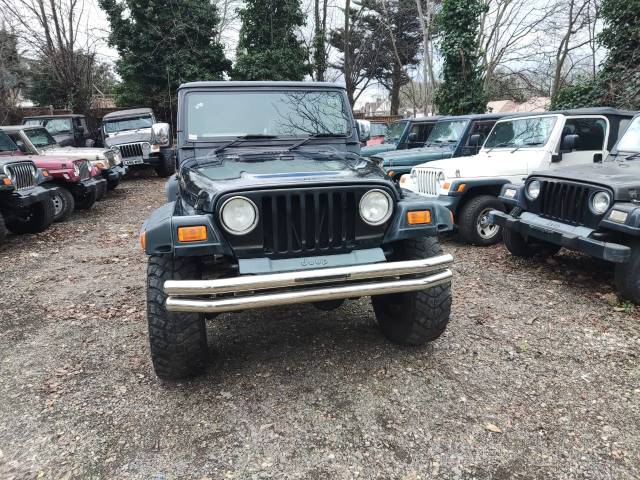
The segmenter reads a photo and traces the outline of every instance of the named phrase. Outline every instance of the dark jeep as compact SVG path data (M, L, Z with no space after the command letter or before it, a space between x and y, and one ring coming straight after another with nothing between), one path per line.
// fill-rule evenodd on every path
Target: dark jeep
M102 141L105 147L117 148L121 154L125 165L132 166L145 164L152 166L160 177L167 177L175 172L175 157L172 145L171 133L169 124L157 122L153 111L149 108L133 109L113 112L106 115L102 118L101 133Z
M49 115L29 116L23 118L23 125L36 126L43 126L54 138L57 144L62 147L72 146L73 147L94 147L94 140L90 138L90 133L85 115L77 114L66 114L64 115Z
M382 142L374 145L370 145L362 148L361 155L367 157L391 151L413 149L422 147L425 143L436 123L442 117L432 116L433 117L412 118L395 121L388 126L384 135Z
M0 243L6 238L7 230L15 234L40 233L50 226L54 219L54 204L49 190L39 185L47 180L49 175L47 171L39 171L32 160L22 157L0 156Z
M571 166L548 171L536 172L527 178L524 185L507 184L503 187L500 197L504 204L513 208L509 214L498 211L491 212L491 220L504 228L503 236L506 248L515 256L554 255L563 247L615 263L615 279L617 288L623 296L640 304L640 115L634 118L622 137L603 163Z
M416 345L439 338L448 323L451 300L451 256L443 254L435 234L451 224L450 214L417 195L401 191L373 162L359 155L359 138L344 88L330 83L280 82L197 82L182 85L178 91L178 131L177 150L179 169L176 180L169 184L169 202L155 211L142 227L141 244L149 256L147 296L151 354L156 374L162 378L181 378L201 372L207 364L207 338L204 315L309 302L324 310L337 308L344 300L371 295L375 313L384 334L395 343Z

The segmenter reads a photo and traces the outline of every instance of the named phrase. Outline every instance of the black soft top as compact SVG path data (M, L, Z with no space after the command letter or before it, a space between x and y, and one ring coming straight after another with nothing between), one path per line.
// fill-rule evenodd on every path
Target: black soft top
M44 119L67 118L85 118L85 115L79 114L55 114L51 115L32 115L23 117L23 120L32 119Z
M257 88L291 88L328 89L345 90L345 86L329 82L283 81L199 81L181 84L178 90L195 89L214 89L237 88L248 88L252 89Z
M154 111L150 108L137 108L135 109L131 109L112 112L104 115L103 120L110 120L118 118L122 118L133 117L144 115L152 115Z

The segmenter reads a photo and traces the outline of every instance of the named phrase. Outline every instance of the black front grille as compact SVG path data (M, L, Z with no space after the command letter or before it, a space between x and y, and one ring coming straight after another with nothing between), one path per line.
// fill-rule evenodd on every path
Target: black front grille
M222 205L226 199L238 195L244 196L252 200L258 208L259 221L256 229L247 235L235 236L222 231L239 258L263 257L280 258L345 253L357 248L372 248L381 245L389 221L377 226L368 225L361 218L359 212L359 203L362 195L372 188L381 188L376 186L333 186L292 190L272 190L248 192L227 195L220 200L218 206Z
M142 147L142 143L133 143L131 144L125 144L118 147L120 151L123 158L140 157L143 155Z
M295 192L263 197L262 200L264 249L266 254L304 253L336 249L347 249L353 246L355 239L355 225L358 208L355 191L339 191L313 192L309 193Z
M590 198L593 193L603 189L593 186L576 183L551 180L540 180L541 184L541 190L537 200L539 213L542 217L577 226L587 226L592 224L595 216L591 211L589 207Z
M36 168L31 162L21 162L7 165L5 168L8 175L18 189L28 188L36 185Z

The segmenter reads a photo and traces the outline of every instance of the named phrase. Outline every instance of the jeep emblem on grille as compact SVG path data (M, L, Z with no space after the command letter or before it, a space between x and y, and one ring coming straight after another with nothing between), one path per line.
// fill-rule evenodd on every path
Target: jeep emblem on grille
M328 264L328 260L325 258L305 258L301 260L301 265L304 266L323 266Z

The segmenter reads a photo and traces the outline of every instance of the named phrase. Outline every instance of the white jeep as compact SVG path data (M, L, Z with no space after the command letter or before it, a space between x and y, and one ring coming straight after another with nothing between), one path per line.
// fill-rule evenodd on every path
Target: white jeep
M502 236L501 228L489 221L488 213L494 209L504 211L504 206L498 198L503 185L509 183L522 183L526 177L534 171L551 169L561 166L601 162L622 134L632 119L634 113L610 108L589 108L509 117L498 121L492 129L479 153L471 157L461 157L429 162L414 167L409 174L402 176L400 187L434 198L451 211L461 240L475 245L489 245L499 242Z

